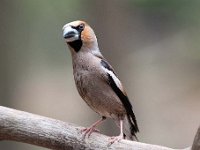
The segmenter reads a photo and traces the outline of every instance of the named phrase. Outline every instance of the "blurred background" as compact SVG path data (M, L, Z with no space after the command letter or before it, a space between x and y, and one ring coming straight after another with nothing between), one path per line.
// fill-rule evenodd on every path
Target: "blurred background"
M176 148L184 148L191 145L197 129L200 124L200 8L200 1L196 0L170 0L166 1L160 0L109 0L84 0L69 1L63 0L56 1L52 0L0 0L0 87L0 105L17 109L77 124L85 127L90 125L100 117L91 110L79 96L76 89L73 78L70 52L66 46L62 36L62 26L67 23L79 19L87 21L95 31L102 52L112 65L123 83L134 107L134 111L137 117L140 130L138 137L141 142L161 145ZM43 148L15 142L3 141L0 144L0 150L43 150ZM115 135L119 134L119 130L111 120L109 120L100 126L101 133L108 135Z

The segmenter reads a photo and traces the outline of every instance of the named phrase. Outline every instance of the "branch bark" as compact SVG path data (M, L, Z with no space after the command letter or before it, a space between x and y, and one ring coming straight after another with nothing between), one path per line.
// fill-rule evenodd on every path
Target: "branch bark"
M40 146L45 147L51 149L60 150L91 149L121 149L147 150L173 150L173 149L161 146L148 144L132 141L122 140L111 145L109 145L109 137L98 133L94 133L88 138L84 139L80 131L84 127L80 127L72 124L49 118L29 113L13 109L0 106L0 140L8 140L22 142ZM199 129L198 134L200 138L200 131ZM188 150L191 148L187 148Z
M194 140L192 147L192 150L200 150L200 127L199 127L195 137Z

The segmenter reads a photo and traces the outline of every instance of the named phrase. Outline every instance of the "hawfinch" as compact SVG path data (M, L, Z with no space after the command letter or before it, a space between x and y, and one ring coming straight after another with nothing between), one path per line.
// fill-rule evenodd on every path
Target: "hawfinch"
M70 50L72 56L73 70L74 79L76 84L77 89L80 95L84 101L88 104L90 108L101 116L101 119L100 119L89 127L90 128L83 129L84 137L87 135L89 137L92 132L97 131L95 128L104 121L107 117L112 118L120 129L120 135L115 137L111 137L111 143L118 141L124 138L132 140L137 140L136 135L139 131L135 115L134 115L131 104L123 87L121 82L117 76L113 68L103 56L100 51L98 46L97 39L93 30L86 22L82 21L74 21L67 24L63 26L63 36Z

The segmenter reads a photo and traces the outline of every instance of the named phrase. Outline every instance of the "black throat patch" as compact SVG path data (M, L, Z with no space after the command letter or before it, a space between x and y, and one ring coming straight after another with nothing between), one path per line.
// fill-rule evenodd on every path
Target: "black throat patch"
M70 46L71 47L77 52L79 52L83 44L81 39L71 42L68 42L68 43Z

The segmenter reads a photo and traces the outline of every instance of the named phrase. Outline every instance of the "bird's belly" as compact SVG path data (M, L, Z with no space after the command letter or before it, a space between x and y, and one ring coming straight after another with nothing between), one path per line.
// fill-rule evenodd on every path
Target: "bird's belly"
M75 77L76 79L76 85L79 92L79 93L86 103L96 112L103 116L113 118L113 116L124 116L125 112L126 112L123 106L123 105L108 83L104 82L101 78L97 77L94 75L79 75L79 78Z

